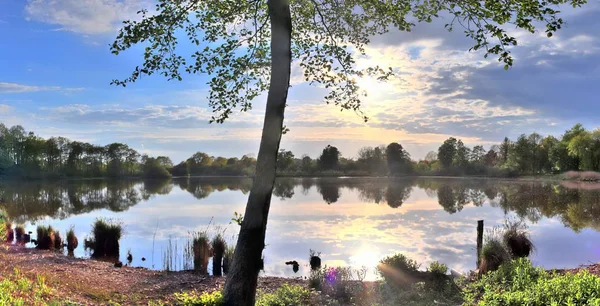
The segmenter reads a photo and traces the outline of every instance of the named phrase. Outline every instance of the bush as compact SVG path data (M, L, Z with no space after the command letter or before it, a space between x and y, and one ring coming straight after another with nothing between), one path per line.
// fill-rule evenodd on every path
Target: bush
M377 270L380 275L387 283L394 284L398 284L398 285L407 283L407 277L417 272L420 266L417 262L413 260L408 258L402 254L395 254L395 255L387 257L381 260L377 267Z
M187 306L217 306L224 305L223 297L221 291L215 291L210 293L204 292L201 294L196 293L198 292L176 293L175 295L178 305Z
M431 263L428 269L428 271L435 274L446 275L446 274L448 270L449 269L447 265L435 261Z
M284 284L279 288L272 293L260 294L256 302L256 306L299 306L308 305L310 301L311 295L309 290L299 285L294 285Z
M109 257L119 257L119 241L122 236L123 230L122 224L113 220L107 219L97 219L92 227L92 238L88 243L88 247L91 247L93 251L92 256L96 258Z
M524 258L519 258L501 266L499 270L486 274L479 280L467 286L464 290L465 305L486 305L493 306L530 305L534 306L551 305L600 305L600 278L591 274L587 271L581 271L575 274L569 273L562 275L555 273L548 272L541 268L532 266L531 262Z

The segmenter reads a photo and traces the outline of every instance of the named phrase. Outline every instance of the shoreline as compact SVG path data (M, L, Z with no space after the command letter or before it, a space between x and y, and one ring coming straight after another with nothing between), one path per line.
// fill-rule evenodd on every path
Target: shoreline
M331 178L343 179L348 178L383 179L482 179L512 181L530 181L553 182L571 182L594 183L600 183L600 179L592 179L568 178L561 174L532 176L534 175L527 175L512 177L477 175L464 175L460 176L444 175L430 175L426 174L422 175L390 176L351 175L333 175L291 174L278 174L275 178L308 178L312 179ZM36 178L28 178L0 175L0 181L14 181L18 182L25 181L52 181L56 182L106 180L164 180L188 178L205 179L253 179L255 176L206 175L174 176L167 178L134 176L116 177L58 177Z
M196 274L192 271L183 271L171 272L152 270L139 267L129 267L115 268L113 263L68 256L57 252L34 249L16 245L2 243L0 249L0 280L14 273L16 268L21 275L33 280L39 275L43 276L48 284L53 290L53 298L75 302L87 305L106 305L112 302L116 302L125 305L146 305L150 302L160 301L165 303L172 301L175 293L194 291L203 292L211 292L223 287L226 277L216 277ZM285 284L301 285L307 288L307 281L301 278L289 278L266 276L260 276L258 288L265 292L271 292Z
M0 259L4 264L0 266L0 280L8 277L18 269L19 274L35 281L41 275L52 289L51 294L54 299L79 303L86 305L104 305L116 302L125 305L148 305L153 302L169 303L173 302L175 293L190 292L211 292L222 289L227 277L218 277L197 274L192 271L180 271L172 272L152 270L139 267L127 267L115 268L113 263L83 258L71 257L58 252L40 250L12 244L2 243L0 249ZM285 284L298 285L308 289L308 281L302 277L293 278L289 277L259 276L258 289L266 293L272 292ZM589 265L582 265L576 268L552 269L547 271L554 271L559 274L576 273L582 270L586 270L595 275L600 277L600 263ZM363 281L364 286L373 286L380 281ZM312 291L315 296L321 293Z

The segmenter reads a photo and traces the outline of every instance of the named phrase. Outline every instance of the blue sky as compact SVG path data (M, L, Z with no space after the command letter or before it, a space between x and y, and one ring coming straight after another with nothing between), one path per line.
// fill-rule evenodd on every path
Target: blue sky
M353 113L343 112L322 102L325 91L303 83L298 65L294 67L286 119L290 132L284 136L281 146L299 155L307 153L315 158L326 144L337 145L345 156L354 157L361 146L401 142L415 158L422 157L449 136L460 137L468 144L492 144L507 136L514 138L523 133L559 134L579 121L590 129L599 128L600 116L600 6L597 0L577 10L564 9L566 27L549 40L543 33L530 34L515 30L520 45L514 49L515 67L505 72L493 59L485 60L480 52L468 52L471 43L459 30L448 34L443 26L448 20L438 20L430 24L420 24L410 33L393 32L373 39L368 51L368 62L392 67L402 72L399 78L384 84L367 79L360 81L369 94L362 108L371 119L367 124ZM8 125L20 124L44 137L59 136L100 144L116 141L124 142L142 152L154 155L168 155L177 162L200 150L214 155L235 156L257 153L265 98L257 99L250 113L238 114L224 125L208 124L210 110L207 106L207 76L187 75L182 82L168 82L162 77L147 77L125 88L108 85L112 79L126 77L142 59L140 49L136 48L117 56L110 54L108 45L112 42L122 20L135 18L137 10L153 5L149 0L0 0L0 35L3 39L0 49L0 121Z

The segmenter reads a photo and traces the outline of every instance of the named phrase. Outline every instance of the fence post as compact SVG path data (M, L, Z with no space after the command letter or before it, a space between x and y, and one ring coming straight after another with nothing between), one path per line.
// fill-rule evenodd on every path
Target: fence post
M477 268L479 268L481 255L483 239L484 220L478 220L477 223Z

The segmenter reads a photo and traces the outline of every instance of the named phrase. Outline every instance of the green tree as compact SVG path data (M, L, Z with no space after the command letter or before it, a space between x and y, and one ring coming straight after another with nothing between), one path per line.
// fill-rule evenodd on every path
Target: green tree
M327 147L323 149L322 153L319 158L318 162L321 170L333 170L337 168L339 163L339 159L341 154L337 148L333 146L329 145Z
M281 149L279 153L278 152L277 163L277 170L282 171L282 172L287 170L293 165L294 161L294 154L290 151L284 150L286 149Z
M404 174L411 172L411 162L409 153L399 144L394 142L389 144L386 148L386 156L388 167L389 172L393 175Z
M438 158L441 164L444 169L448 169L452 167L456 155L457 149L457 141L454 137L450 137L439 147L438 152Z
M471 154L470 150L467 146L466 147L462 141L463 140L458 140L457 144L456 145L456 154L455 154L453 163L457 168L462 170L466 170L469 164L469 159Z
M563 24L554 5L561 3L569 3L575 6L583 4L584 0L531 1L509 0L503 2L466 0L462 1L350 1L340 5L339 1L321 0L247 0L233 1L211 0L158 0L156 11L150 14L144 9L140 21L126 21L110 49L116 55L138 44L145 45L144 64L135 68L131 76L123 80L114 80L113 84L122 85L137 81L141 76L158 73L170 79L181 80L183 72L211 74L209 104L215 112L212 121L223 122L237 109L250 110L252 100L268 89L265 117L258 157L255 183L250 194L231 269L225 285L224 296L226 304L254 305L258 273L260 268L270 202L275 179L277 155L282 134L284 130L283 121L290 79L291 63L295 58L302 69L305 80L331 89L325 100L342 108L360 112L362 91L358 85L358 78L368 75L384 81L393 73L393 69L386 70L376 66L360 70L356 66L356 58L365 54L365 46L373 36L387 32L392 28L409 31L414 25L409 18L419 21L429 21L445 12L453 16L446 28L451 29L457 24L466 27L465 34L474 40L473 50L484 49L486 55L493 54L508 68L513 62L508 46L517 45L517 39L506 32L506 25L511 24L534 33L537 22L545 23L547 36L551 36ZM179 38L188 40L199 48L191 54L180 54L181 48L177 49Z

